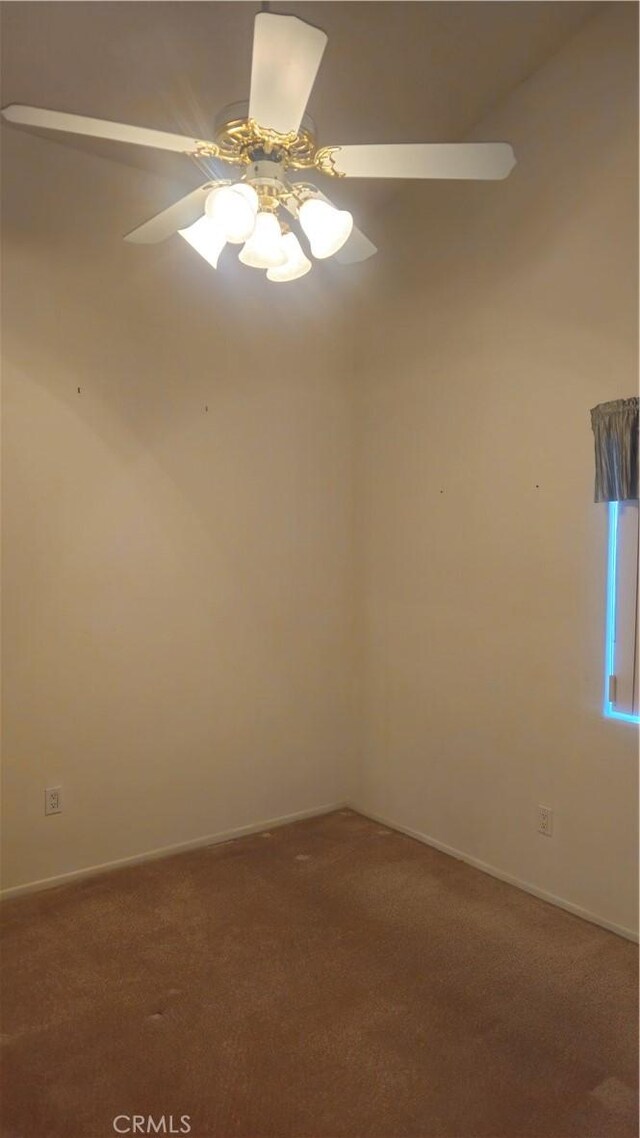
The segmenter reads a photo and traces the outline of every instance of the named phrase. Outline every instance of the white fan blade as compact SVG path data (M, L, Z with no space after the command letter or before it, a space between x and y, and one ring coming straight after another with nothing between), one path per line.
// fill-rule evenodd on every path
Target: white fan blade
M204 212L206 198L217 183L209 182L195 190L126 235L124 239L129 242L142 244L162 242L180 229L186 228L194 223Z
M328 38L324 32L295 17L262 12L255 17L249 113L249 117L261 126L282 134L298 131L320 64Z
M199 140L176 134L72 114L16 104L12 104L2 109L2 115L6 120L20 125L47 129L123 142L189 154L196 152L204 143Z
M483 180L499 180L507 177L516 161L512 147L506 143L451 143L445 144L350 145L329 149L335 171L348 177L384 178L476 179Z

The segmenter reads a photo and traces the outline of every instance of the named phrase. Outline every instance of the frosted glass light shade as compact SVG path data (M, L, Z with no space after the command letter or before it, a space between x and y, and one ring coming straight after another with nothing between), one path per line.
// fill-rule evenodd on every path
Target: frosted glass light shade
M236 186L222 186L211 191L205 201L205 211L208 217L222 229L228 242L238 244L247 240L253 232L258 205L257 195L250 185L240 184Z
M279 224L275 215L264 211L257 214L254 231L239 254L239 260L244 264L255 268L268 269L276 268L284 264L286 260L286 256Z
M242 195L250 204L255 217L259 210L259 200L258 195L252 185L246 182L241 182L235 184L232 188L238 193Z
M268 280L276 282L285 282L297 279L306 274L313 266L304 253L297 238L293 233L289 232L282 239L282 244L286 257L284 264L276 268L270 268L266 273Z
M321 199L308 198L301 206L299 212L300 223L309 241L313 256L320 260L335 254L344 244L348 238L353 227L353 218L349 211L337 209Z
M226 243L226 236L220 227L205 214L190 226L184 229L178 230L179 235L183 238L216 270L219 256Z

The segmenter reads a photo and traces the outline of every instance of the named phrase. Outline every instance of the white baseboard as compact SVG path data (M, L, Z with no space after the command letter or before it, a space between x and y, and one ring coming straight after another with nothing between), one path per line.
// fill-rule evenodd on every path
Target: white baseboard
M142 863L195 849L228 841L247 835L258 833L291 823L346 808L349 804L344 801L309 809L205 836L139 853L128 857L82 868L58 875L10 887L0 892L0 900L6 900L26 894L63 885L84 878L97 875L119 868Z
M271 829L294 822L348 808L370 819L419 841L545 901L633 942L639 939L636 931L609 921L573 903L537 887L417 830L405 826L385 816L370 812L349 801L341 801L204 836L143 852L127 857L7 888L0 892L0 900L5 900L34 892L59 886L126 866L138 864L206 846L218 844L237 838Z
M358 806L351 804L352 809L363 816L393 829L466 863L491 876L503 881L589 922L600 926L628 940L638 942L638 932L607 920L569 901L548 892L538 887L513 876L466 853L448 845L421 832L402 825L388 818L362 809Z

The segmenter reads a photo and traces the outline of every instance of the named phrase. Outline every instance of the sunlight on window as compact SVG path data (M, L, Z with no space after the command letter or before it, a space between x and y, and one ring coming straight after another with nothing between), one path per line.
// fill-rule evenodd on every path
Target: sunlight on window
M638 503L611 501L609 505L609 518L604 693L603 714L608 717L636 724L640 724L638 685Z

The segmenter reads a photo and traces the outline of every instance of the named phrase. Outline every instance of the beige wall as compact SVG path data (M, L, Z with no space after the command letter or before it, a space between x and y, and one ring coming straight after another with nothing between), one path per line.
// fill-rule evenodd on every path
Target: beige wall
M366 735L359 805L622 927L636 927L637 745L634 727L601 717L606 510L592 502L593 465L589 407L637 391L637 137L636 5L616 4L609 6L480 124L473 137L512 140L520 164L505 184L414 187L398 202L394 232L387 235L396 259L393 274L378 264L372 274L358 329L361 535L363 540ZM538 803L555 809L556 834L551 841L536 833Z
M349 796L353 745L351 411L330 335L337 315L327 310L319 282L291 296L240 266L226 296L209 268L179 238L157 249L115 245L113 233L94 222L125 182L137 197L128 213L143 219L149 192L171 201L171 188L156 186L149 174L17 132L7 132L5 166L21 175L5 188L4 297L4 884L9 887L341 801ZM64 811L44 818L44 787L63 786ZM69 162L78 178L69 198Z
M346 799L623 928L635 926L637 758L632 728L601 719L605 511L592 503L591 405L634 391L636 381L635 5L611 5L494 111L474 134L514 142L520 165L504 184L423 184L403 190L380 226L380 257L345 276L318 274L268 295L248 270L229 271L223 288L179 240L151 250L115 244L112 238L178 195L149 172L18 132L5 132L5 169L21 172L5 191L4 290L5 885L9 887ZM64 814L45 819L42 792L51 783L64 786ZM537 803L553 806L557 831L550 842L536 834Z

